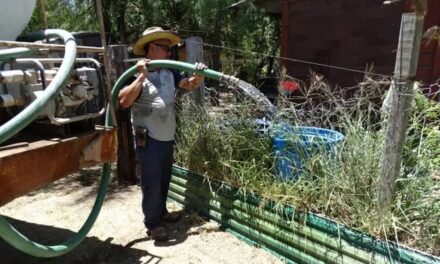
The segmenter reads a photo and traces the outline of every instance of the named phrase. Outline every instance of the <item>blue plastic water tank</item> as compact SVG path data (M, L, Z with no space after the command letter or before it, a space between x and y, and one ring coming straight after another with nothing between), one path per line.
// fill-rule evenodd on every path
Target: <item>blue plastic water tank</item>
M273 127L273 138L275 158L275 170L278 177L284 180L297 180L303 169L304 161L310 158L313 154L325 152L329 154L329 159L337 144L341 142L345 138L342 134L336 131L316 127L294 126L284 124L282 125L277 125Z

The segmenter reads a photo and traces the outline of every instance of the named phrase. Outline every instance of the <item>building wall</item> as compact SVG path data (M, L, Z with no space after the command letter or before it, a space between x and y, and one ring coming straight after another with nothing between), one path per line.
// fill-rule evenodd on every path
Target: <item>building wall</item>
M439 85L429 85L436 82L440 77L440 43L436 41L423 40L421 47L419 58L418 68L417 73L417 79L423 81L425 89L424 92L429 93L431 98L438 100L440 100L440 97L438 93L439 89ZM428 12L425 17L424 24L424 31L435 25L440 26L440 0L429 0ZM409 10L411 8L408 2L405 9Z
M368 64L374 66L374 72L383 74L392 75L394 70L395 59L401 19L401 14L410 8L406 3L387 5L383 5L383 0L302 0L294 1L284 0L282 10L282 57L292 58L350 68L363 71ZM345 71L310 65L286 60L281 60L287 69L288 74L301 79L306 79L311 69L325 75L332 83L336 83L342 86L350 86L361 80L362 75ZM419 75L427 80L432 78L433 68L438 51L435 47L431 47L425 51L422 47L421 58L424 69L419 71ZM430 6L431 10L425 26L436 23L440 16L434 14L436 10L440 13L439 0L430 0Z

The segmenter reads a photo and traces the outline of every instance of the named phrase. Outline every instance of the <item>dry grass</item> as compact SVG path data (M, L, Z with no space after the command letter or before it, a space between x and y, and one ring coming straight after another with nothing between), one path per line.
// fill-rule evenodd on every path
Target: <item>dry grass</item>
M177 163L208 177L217 179L239 187L246 192L256 192L273 200L291 204L299 209L325 215L347 225L383 238L391 239L437 255L440 255L440 205L438 198L440 183L435 176L440 166L440 152L436 149L440 138L438 119L431 118L437 106L428 103L419 96L417 102L423 102L424 106L415 105L405 147L404 158L392 215L384 220L380 215L377 206L376 186L380 170L380 161L383 147L384 133L382 126L385 121L380 111L381 102L390 80L366 78L357 86L343 89L329 86L322 77L314 74L308 82L302 84L301 96L294 98L279 98L278 103L279 111L272 121L278 123L324 127L342 132L346 138L331 160L327 155L318 154L309 159L299 180L294 182L282 181L275 175L271 133L261 134L249 121L256 117L258 107L249 102L242 102L228 111L226 115L209 115L209 106L202 110L184 99L183 110L180 116L179 135L177 142Z

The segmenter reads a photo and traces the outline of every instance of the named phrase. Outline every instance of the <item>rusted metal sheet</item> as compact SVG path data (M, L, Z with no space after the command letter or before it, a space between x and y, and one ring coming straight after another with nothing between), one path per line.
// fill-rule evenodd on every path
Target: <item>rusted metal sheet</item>
M82 168L93 166L103 162L114 162L117 158L117 137L115 129L106 129L99 126L95 131L79 136L62 139L42 140L29 143L20 143L13 145L0 148L0 206L5 204L18 197L63 177Z
M331 1L321 0L299 1L283 0L280 11L282 24L281 35L281 56L301 60L346 67L361 71L365 70L366 65L374 65L374 72L389 75L393 73L395 62L396 50L402 13L413 11L411 0L406 0L390 5L383 5L383 1L335 0ZM353 86L364 75L330 68L309 65L280 59L280 64L286 67L288 75L301 79L306 80L310 73L310 69L324 75L332 83L336 83L342 86ZM433 43L427 46L425 41L421 47L421 54L417 78L427 84L435 82L440 76L440 46ZM428 0L428 11L425 17L424 30L435 25L440 25L440 0ZM268 12L275 6L272 1L256 1Z
M420 49L420 55L416 77L417 80L422 82L422 88L425 94L429 96L432 99L439 100L438 85L435 84L440 77L440 44L435 40L424 39ZM431 27L440 25L440 16L438 15L440 12L440 1L436 0L428 0L428 9L424 21L424 33ZM405 12L412 12L413 10L411 1L407 0L405 7Z
M423 44L421 47L421 53L427 53L431 55L431 60L427 65L431 69L430 75L426 78L422 79L426 84L430 84L435 83L436 80L440 78L440 44L435 40L429 40L425 39ZM424 25L424 32L430 28L434 26L440 26L440 1L430 0L428 3L428 11L425 18Z

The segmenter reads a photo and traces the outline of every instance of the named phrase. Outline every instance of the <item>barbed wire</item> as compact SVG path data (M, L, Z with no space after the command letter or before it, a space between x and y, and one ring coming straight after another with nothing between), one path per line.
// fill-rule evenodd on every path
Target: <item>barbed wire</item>
M236 48L232 48L221 45L209 44L209 43L194 41L187 41L196 44L200 44L206 46L223 49L232 51L243 54L251 54L254 56L262 56L274 58L289 61L306 64L316 66L324 67L333 69L346 71L363 74L370 75L386 78L392 78L392 75L388 75L369 72L350 68L328 64L320 63L288 57L272 55L270 54L251 51L247 51L240 49Z
M223 45L218 45L202 42L185 40L189 43L199 44L210 47L218 48L232 51L236 53L245 54L250 54L255 57L268 57L278 59L295 62L299 63L328 68L362 74L371 76L375 76L385 78L393 78L392 75L381 74L368 71L364 71L346 67L339 66L328 64L321 63L288 57L272 55L270 54L251 51L246 51L241 49L228 47ZM144 58L134 58L130 59L123 60L126 62L134 62Z

